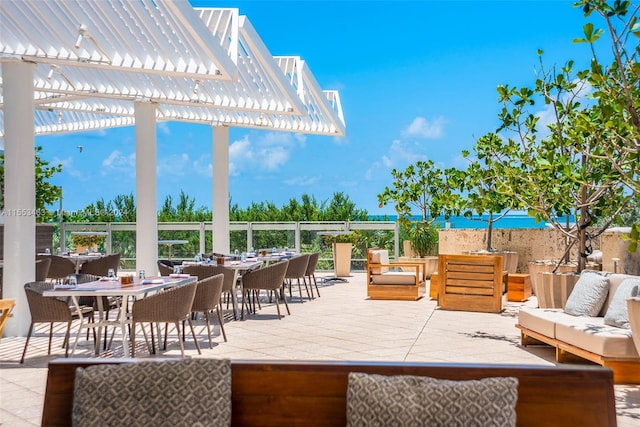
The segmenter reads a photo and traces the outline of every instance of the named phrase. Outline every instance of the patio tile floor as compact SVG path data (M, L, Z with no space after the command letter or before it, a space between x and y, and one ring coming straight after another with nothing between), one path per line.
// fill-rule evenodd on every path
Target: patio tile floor
M198 356L191 337L187 336L185 351L189 356L240 359L287 359L486 363L554 365L554 349L538 347L522 348L519 344L519 331L515 327L517 311L522 305L535 305L535 297L524 303L509 303L505 311L499 314L446 311L436 309L436 303L427 297L417 301L371 301L366 298L365 274L355 271L346 283L319 284L322 297L301 303L295 296L290 304L291 315L278 320L275 305L262 302L262 309L242 320L230 321L228 312L225 327L229 341L224 343L216 326L213 350L209 349L203 321L196 321L196 330L202 350L202 356ZM49 361L65 354L60 347L64 332L62 325L56 328L52 356L47 356L47 325L40 325L32 337L24 366L18 363L26 338L4 338L0 343L0 426L31 426L40 424L46 377L46 366ZM640 422L640 385L617 385L615 390L617 403L618 425L622 427L637 426ZM82 337L74 357L91 357L93 346ZM123 354L117 333L112 348L100 357L119 357ZM174 335L164 356L179 357L180 351ZM143 339L138 339L136 353L141 357L149 357Z

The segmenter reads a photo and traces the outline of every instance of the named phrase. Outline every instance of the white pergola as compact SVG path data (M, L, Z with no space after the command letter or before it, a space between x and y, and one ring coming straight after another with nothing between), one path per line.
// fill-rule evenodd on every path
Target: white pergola
M338 92L321 89L307 65L300 57L273 57L246 17L240 16L237 9L193 9L186 0L54 0L35 2L4 0L0 3L0 61L2 66L0 104L0 134L5 144L5 172L4 297L17 299L16 311L6 330L8 335L25 335L30 319L22 285L35 277L35 216L27 213L35 211L34 147L36 135L101 129L122 126L135 126L136 158L146 160L136 164L137 232L137 269L155 271L157 256L156 125L158 121L183 121L206 124L213 127L213 171L214 251L229 251L228 168L230 126L334 136L345 135L345 124Z

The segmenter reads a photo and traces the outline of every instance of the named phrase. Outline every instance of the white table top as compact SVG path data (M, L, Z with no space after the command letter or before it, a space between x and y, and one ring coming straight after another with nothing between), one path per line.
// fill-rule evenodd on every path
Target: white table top
M167 287L187 284L197 281L196 276L186 277L174 278L166 277L157 277L145 279L146 280L159 279L163 279L163 283L157 283L143 284L141 279L135 278L133 284L129 285L122 285L120 281L116 281L101 280L79 284L73 288L57 288L43 292L43 296L49 297L50 296L76 296L139 296L149 292L160 290Z

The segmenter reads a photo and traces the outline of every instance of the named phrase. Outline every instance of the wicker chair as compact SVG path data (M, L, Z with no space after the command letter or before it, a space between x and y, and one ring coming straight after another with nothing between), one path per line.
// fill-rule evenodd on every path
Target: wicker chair
M73 320L78 318L78 314L75 309L70 307L66 301L53 297L46 297L42 296L43 292L53 288L54 284L49 282L28 282L24 287L31 316L31 321L28 333L20 363L24 362L31 335L35 324L40 323L50 323L48 354L51 355L51 348L53 332L53 324L57 322L67 323L67 327L63 344L65 348L65 357L68 357L70 328ZM81 313L83 317L88 317L91 321L93 318L93 307L81 307Z
M229 300L232 302L234 319L236 319L237 305L237 300L235 290L235 282L234 282L236 275L232 269L222 266L212 265L188 265L182 268L183 273L189 274L196 277L200 280L204 278L219 274L224 274L224 280L222 290L222 295L226 295L227 299L227 309Z
M308 298L311 299L308 286L307 286L305 278L307 266L309 261L309 254L304 254L296 256L289 259L288 267L285 275L285 279L288 285L290 298L291 296L291 290L293 279L296 279L299 290L300 299L301 303L303 300L300 281L300 278L302 278L306 291Z
M254 290L265 290L275 292L275 301L279 320L281 317L278 300L278 292L283 300L288 314L290 313L284 292L283 286L285 275L289 262L288 260L284 260L263 268L246 272L243 276L242 284L243 292L249 293ZM247 295L243 295L242 308L241 312L243 318L245 304L247 304L247 313L249 313L248 300Z
M220 307L222 290L225 278L223 274L218 274L213 276L208 277L198 280L196 292L191 310L194 313L203 313L205 317L205 321L207 329L209 342L209 349L213 348L210 321L210 314L215 308L222 333L225 343L227 339L224 327L224 323Z
M315 273L320 254L318 251L309 255L309 261L305 272L305 276L309 279L309 286L311 290L311 294L313 298L313 287L311 284L313 279L313 284L315 287L319 298L320 295L316 280Z
M197 283L191 283L186 285L176 287L135 301L132 306L131 341L131 349L132 357L135 357L135 347L136 325L143 322L154 323L171 323L175 325L178 336L182 357L184 357L184 352L183 337L180 336L180 323L186 319L189 323L194 341L199 354L202 354L193 328L193 324L190 315L197 287ZM150 353L155 352L155 346L153 326L151 328L151 344ZM146 340L147 339L144 327L142 325L142 330ZM165 329L165 342L168 329L168 325Z
M47 278L53 280L66 278L68 276L76 273L76 268L74 262L64 257L53 255L39 255L36 259L50 259L50 264L48 273Z
M100 276L107 276L108 270L112 268L117 275L121 254L113 254L102 257L83 263L80 269L80 273L93 275Z
M168 276L173 273L173 265L167 264L167 261L159 260L157 262L159 272L161 276Z
M51 258L45 258L36 260L35 267L35 281L46 281L48 274L51 262Z

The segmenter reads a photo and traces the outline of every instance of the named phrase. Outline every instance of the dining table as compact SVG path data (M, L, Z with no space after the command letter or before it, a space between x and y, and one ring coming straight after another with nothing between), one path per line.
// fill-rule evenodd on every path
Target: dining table
M75 352L80 335L84 329L97 328L97 334L95 345L95 354L99 355L101 330L106 326L112 326L120 329L125 357L130 355L130 346L131 338L128 333L128 327L131 322L129 315L128 305L130 300L144 297L148 294L163 290L171 287L184 285L195 282L198 278L182 274L173 274L169 276L149 277L144 279L132 278L132 283L123 283L122 277L110 278L102 278L94 281L71 286L63 284L56 284L53 289L47 290L42 295L46 297L69 297L71 300L80 320L80 324L71 354ZM81 316L82 309L79 303L80 297L96 297L99 319L91 324ZM106 307L103 306L102 297L114 297L118 302L118 313L115 320L109 320L106 315Z

